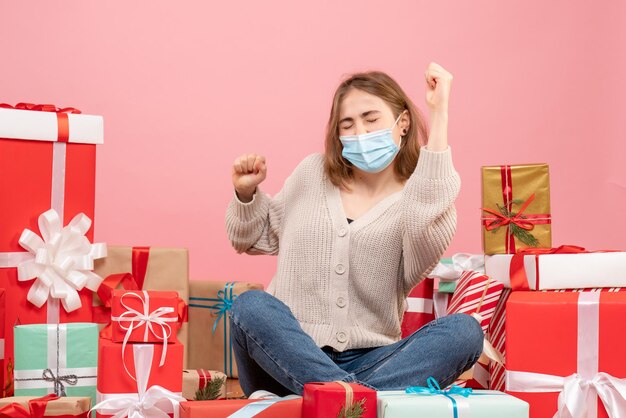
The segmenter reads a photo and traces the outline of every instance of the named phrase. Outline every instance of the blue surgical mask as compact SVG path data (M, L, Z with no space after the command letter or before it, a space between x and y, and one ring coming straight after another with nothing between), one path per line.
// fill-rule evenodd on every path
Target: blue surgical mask
M375 173L382 171L389 166L399 151L398 147L393 140L392 131L402 115L402 112L396 120L391 128L384 129L359 135L340 136L339 138L343 145L342 156L352 163L353 165L366 172Z

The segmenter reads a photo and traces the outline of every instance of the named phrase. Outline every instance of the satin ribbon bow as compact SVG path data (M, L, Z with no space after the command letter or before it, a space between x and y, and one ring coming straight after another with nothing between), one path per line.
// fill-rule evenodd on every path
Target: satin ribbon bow
M30 399L28 403L29 408L27 409L19 403L12 403L0 408L0 417L13 418L43 418L45 413L48 401L58 400L59 396L53 394L49 394L40 398Z
M177 322L179 317L169 317L163 318L164 315L168 315L175 312L175 309L171 307L160 307L151 312L149 311L150 305L148 292L144 290L142 293L144 297L142 298L139 294L130 292L123 294L120 299L120 303L127 311L116 317L112 317L111 320L119 322L119 327L126 331L122 347L122 356L123 358L128 341L133 331L145 325L143 341L146 342L150 333L162 341L163 348L159 366L164 366L167 353L167 342L172 333L171 327L167 322ZM124 300L125 297L133 297L138 299L142 305L143 311L139 311L129 306ZM124 361L124 366L128 375L132 376ZM160 327L161 331L160 335L155 330L156 327ZM129 322L128 326L124 325L123 322Z
M50 298L60 299L66 311L71 312L81 307L81 302L78 292L84 288L96 291L103 279L91 271L94 267L94 260L106 257L106 245L102 243L91 244L85 235L91 226L91 219L82 213L74 217L70 223L64 227L58 214L55 210L51 209L39 216L38 223L41 237L28 229L24 230L19 240L19 244L30 253L29 257L17 265L19 281L35 280L28 293L27 299L40 309Z
M81 114L81 111L77 109L72 107L60 108L53 104L41 104L25 103L21 102L16 104L15 106L8 104L4 103L0 103L0 108L15 109L20 110L41 111L59 113L64 113Z
M221 320L225 318L226 314L232 309L232 305L237 296L232 294L232 287L230 287L228 294L226 290L221 290L217 292L217 296L218 302L209 308L216 313L217 313L217 317L212 328L212 332L215 333L217 326Z
M507 371L507 390L512 390L518 392L559 392L557 412L553 418L587 418L589 413L589 399L597 394L601 400L609 416L613 418L626 418L626 379L620 379L603 372L596 373L592 378L585 379L578 373L565 377L536 373L512 371ZM595 413L596 406L593 406Z
M471 388L464 388L454 385L446 389L441 389L439 384L435 378L431 376L427 380L427 387L419 386L409 387L404 391L408 394L413 394L433 396L441 395L449 399L451 403L453 411L453 417L458 418L458 409L457 400L451 395L458 395L466 398L470 396L473 392Z
M452 256L452 264L443 263L439 262L427 277L438 278L444 281L455 281L459 279L465 271L472 271L484 274L484 255L461 253L457 253Z
M156 384L147 389L147 385L151 370L154 350L154 346L147 344L133 344L135 368L137 375L137 393L129 394L98 394L105 399L93 406L92 411L97 411L104 415L113 415L113 418L169 418L169 413L173 413L174 418L178 418L180 414L179 408L180 402L186 401L183 397Z

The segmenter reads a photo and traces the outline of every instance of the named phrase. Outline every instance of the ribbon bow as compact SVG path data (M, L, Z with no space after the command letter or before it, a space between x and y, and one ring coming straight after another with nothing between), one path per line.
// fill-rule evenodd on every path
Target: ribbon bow
M507 390L522 392L559 392L558 403L558 410L553 418L586 418L590 408L596 410L595 402L589 402L597 394L604 405L609 417L622 418L626 417L626 379L620 379L603 372L596 373L592 378L585 379L578 373L565 377L536 373L512 371L507 371Z
M495 218L491 217L484 218L485 224L485 229L489 231L511 224L514 224L519 227L526 230L532 230L534 227L534 221L527 219L523 213L534 199L536 195L533 193L523 204L517 213L510 212L510 216L506 216L493 210L486 208L480 208L485 212L487 212L495 216Z
M454 418L458 418L458 408L457 401L452 395L458 395L466 398L470 396L473 392L471 388L464 388L454 385L453 385L447 389L442 390L439 384L435 378L431 376L427 380L427 387L419 386L409 387L404 391L408 394L414 394L432 396L440 395L448 398L451 402Z
M185 398L156 384L147 389L147 385L151 370L154 351L154 346L149 344L133 344L135 368L137 375L137 394L98 394L104 399L93 407L91 411L97 411L104 415L113 415L113 418L169 418L169 413L173 413L174 418L179 418L179 405Z
M15 109L20 110L41 111L58 113L62 113L81 114L81 111L77 109L72 107L60 108L53 104L37 104L20 102L14 106L9 104L4 103L0 103L0 108Z
M126 331L122 347L122 354L123 360L127 344L134 329L140 328L145 325L144 337L144 341L147 341L150 332L157 338L162 340L163 348L159 366L164 366L167 353L167 342L172 333L171 327L167 322L177 322L179 317L162 317L175 312L174 308L170 307L160 307L151 312L149 310L149 295L147 291L142 290L143 298L138 294L130 292L122 294L120 300L121 305L127 310L119 316L110 319L119 323L120 328ZM143 310L142 312L130 307L124 300L125 297L132 297L136 298L141 302ZM132 376L124 361L124 366L127 373ZM156 326L160 327L161 331L160 335L155 330ZM124 325L123 322L130 322L128 326Z
M43 418L48 402L58 399L59 396L52 394L48 394L48 395L38 398L28 400L28 404L29 408L27 410L22 404L15 402L0 408L0 417L13 418Z
M217 314L217 318L214 323L212 330L213 333L215 333L217 326L221 320L225 318L226 314L231 311L233 302L238 297L233 292L234 283L227 283L224 290L217 291L217 296L218 302L209 308Z
M444 281L455 281L459 279L465 271L472 271L484 274L484 255L462 253L458 253L451 256L452 264L439 262L427 277L438 278Z
M102 281L101 277L92 272L95 260L106 256L106 247L104 243L92 244L85 235L91 226L91 219L82 213L74 217L70 223L64 227L58 214L55 210L51 209L39 216L38 221L41 237L28 229L24 230L19 240L19 244L30 253L26 260L18 264L18 281L36 280L28 292L27 299L39 308L44 305L49 298L60 299L66 311L70 312L80 308L81 304L78 292L85 287L95 292Z
M43 370L42 376L42 380L54 383L54 393L58 396L67 396L66 394L64 382L72 386L76 385L78 382L78 376L74 374L64 375L55 376L53 371L49 368Z

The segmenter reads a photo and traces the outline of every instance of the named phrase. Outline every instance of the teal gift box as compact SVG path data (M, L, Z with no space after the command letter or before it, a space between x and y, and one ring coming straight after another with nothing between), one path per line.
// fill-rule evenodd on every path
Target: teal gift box
M407 393L403 391L385 391L377 392L377 399L378 418L413 418L417 417L440 418L466 418L470 417L477 418L529 418L529 404L512 396L498 391L474 390L467 396L452 394L421 394Z
M50 393L54 393L60 396L91 397L92 404L96 404L96 392L98 344L99 329L97 324L89 323L69 323L65 324L44 324L14 326L15 355L14 368L14 380L15 396L43 396Z

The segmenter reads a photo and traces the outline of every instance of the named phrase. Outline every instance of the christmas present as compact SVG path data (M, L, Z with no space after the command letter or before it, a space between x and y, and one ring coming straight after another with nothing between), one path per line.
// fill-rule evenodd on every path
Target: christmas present
M528 403L501 392L482 390L475 390L453 386L449 389L441 390L435 381L429 379L429 387L414 387L408 388L404 391L386 391L378 392L378 418L413 418L419 416L431 418L462 418L466 417L495 418L529 418L529 407Z
M137 284L137 288L129 288L129 290L149 290L176 291L183 301L188 302L189 292L188 263L188 250L180 248L139 247L109 246L107 257L96 261L94 271L102 277L124 273L131 273ZM98 297L94 297L94 321L101 323L108 323L110 319L110 311L102 308L102 302ZM184 364L187 364L188 324L183 322L177 334L178 341L182 343L185 348Z
M441 293L454 293L457 283L464 271L471 271L484 273L484 256L480 254L457 253L452 256L452 258L442 259L435 267L428 276L434 279L434 291Z
M189 308L189 324L190 328L189 351L189 366L196 369L201 368L211 370L222 370L229 378L238 377L230 336L230 324L228 318L232 303L237 296L248 290L262 290L264 285L251 283L235 282L190 281L191 294Z
M6 308L5 293L6 293L4 289L0 289L0 398L8 396L7 394L9 391L13 394L12 380L8 380L11 387L7 388L4 383L5 369L9 364L5 364L5 354L4 350L5 340L5 320L4 322Z
M406 299L405 311L402 319L401 326L402 338L408 337L423 326L435 319L435 315L433 303L434 292L433 289L433 279L426 278L413 288Z
M19 396L0 399L0 417L25 418L38 418L45 417L68 418L88 418L91 404L91 398L87 397L61 397L51 394L43 397L29 397Z
M226 375L218 371L212 371L201 369L195 370L183 370L182 396L188 400L207 400L222 399L226 398L226 393L227 389L226 382Z
M125 416L134 413L145 414L140 416L177 416L180 402L186 400L181 396L182 388L182 378L183 346L178 342L170 344L130 344L127 350L122 351L122 344L115 343L105 338L99 338L99 371L97 385L97 404L92 408L97 412L96 417ZM164 347L168 347L167 362L161 365L160 361Z
M41 396L52 393L58 396L89 397L95 402L96 389L97 363L98 328L96 324L88 323L70 323L68 324L41 324L23 325L14 327L15 351L14 387L16 396Z
M103 143L103 120L101 116L83 115L76 109L59 109L51 105L18 104L16 107L0 104L0 212L3 216L0 231L0 286L7 293L5 327L10 330L14 324L85 322L91 321L91 298L101 279L91 272L93 260L106 255L106 248L102 244L89 245L93 238L93 229L89 227L94 216L95 186L95 162L96 144ZM9 366L13 363L13 334L8 332L5 341L5 357ZM11 390L10 373L5 373L5 389Z
M483 331L486 335L497 305L503 290L503 285L486 275L471 271L464 271L459 280L455 292L452 296L448 305L447 314L463 313L473 316L480 324ZM457 384L466 387L485 389L489 387L489 361L503 362L501 354L490 344L489 340L485 338L484 347L484 354L472 368L470 372L461 377Z
M348 417L376 418L376 391L355 383L348 383L340 381L335 382L315 383L306 383L304 386L302 406L302 418Z
M287 396L289 397L260 400L230 400L208 401L194 401L181 403L180 408L181 413L179 418L203 418L207 417L216 418L248 418L253 416L257 418L301 418L302 398L295 396Z
M514 255L494 255L485 257L485 267L489 275L509 287L519 290L537 290L556 289L618 287L626 286L626 252L613 251L605 252L589 252L581 247L566 245L555 248L545 249L528 249L520 251Z
M622 292L514 292L507 301L506 346L506 384L507 392L530 403L534 418L559 416L590 417L616 417L626 415L626 367L622 347L619 343L623 318L626 314L626 294Z
M510 165L482 167L482 205L483 249L485 254L514 254L519 248L534 247L551 247L551 229L549 171L547 164L531 164L529 165Z
M186 303L173 291L132 291L115 289L112 293L111 304L111 338L113 342L135 342L172 343L177 341L176 334L186 314Z

